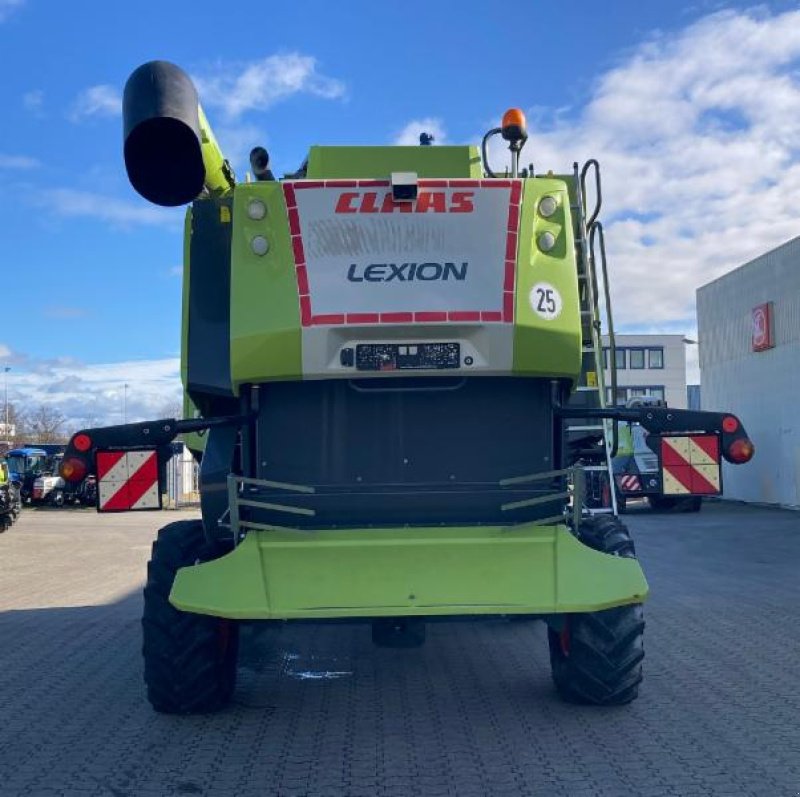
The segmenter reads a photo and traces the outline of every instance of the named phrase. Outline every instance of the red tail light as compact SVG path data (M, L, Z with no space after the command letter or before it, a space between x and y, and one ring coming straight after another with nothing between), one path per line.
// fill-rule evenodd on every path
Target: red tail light
M75 436L72 441L74 448L81 452L87 452L91 448L92 444L91 438L87 434L81 433Z
M738 464L746 463L751 459L754 453L754 447L750 440L746 438L739 438L732 442L728 449L728 456L731 461Z
M736 432L740 425L738 419L734 416L728 416L724 417L722 421L722 426L723 430L727 433L732 433Z
M86 476L88 469L86 463L82 460L76 457L70 457L62 462L60 468L60 475L65 481L72 482L80 482Z

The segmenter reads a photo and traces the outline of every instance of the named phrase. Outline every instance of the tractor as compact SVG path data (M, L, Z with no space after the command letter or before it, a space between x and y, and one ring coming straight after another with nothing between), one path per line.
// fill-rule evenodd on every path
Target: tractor
M564 173L538 173L520 161L528 135L523 112L512 108L478 146L385 146L313 146L297 171L276 179L266 149L254 146L248 177L238 183L211 130L190 77L171 62L153 61L136 68L125 85L123 107L124 160L131 185L144 199L164 207L185 206L182 377L190 416L80 430L71 438L60 471L66 481L96 474L99 512L159 509L166 461L178 435L202 456L200 467L201 519L169 523L155 540L144 590L144 675L149 701L161 713L209 712L228 704L235 690L239 629L242 621L359 620L369 624L375 644L399 647L423 644L427 620L527 616L546 622L555 689L567 701L604 705L625 704L636 698L642 676L645 582L629 531L617 516L611 463L616 423L637 421L665 446L685 448L696 436L714 438L719 458L745 463L754 449L740 421L730 413L605 406L601 334L613 334L602 226L597 217L602 202L599 164L593 160ZM493 171L488 150L493 139L508 145L510 167Z

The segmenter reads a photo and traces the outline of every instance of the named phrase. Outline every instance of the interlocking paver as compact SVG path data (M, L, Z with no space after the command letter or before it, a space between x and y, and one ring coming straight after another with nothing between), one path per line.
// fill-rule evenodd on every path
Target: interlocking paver
M800 742L796 732L800 706L800 578L800 514L730 505L709 505L698 515L628 514L653 594L647 606L645 681L637 703L611 710L566 706L557 700L550 682L544 626L528 622L432 623L425 648L395 651L373 648L366 625L250 625L243 630L239 685L232 707L215 716L179 718L155 715L145 701L141 675L139 624L142 579L156 527L175 518L170 514L99 516L86 511L28 512L0 541L0 791L4 797L55 795L214 795L302 797L484 797L488 795L576 796L795 795L800 789Z

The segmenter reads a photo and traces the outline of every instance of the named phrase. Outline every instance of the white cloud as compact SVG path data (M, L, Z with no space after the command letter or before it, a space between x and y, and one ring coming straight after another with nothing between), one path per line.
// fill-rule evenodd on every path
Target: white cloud
M51 361L37 361L18 355L11 360L13 368L8 379L9 400L22 408L46 405L58 410L68 418L68 428L123 423L127 402L127 420L131 422L161 417L166 408L182 402L182 390L180 382L180 362L178 358L153 359L89 365L64 359Z
M0 169L19 170L26 170L38 168L41 164L37 159L27 156L15 155L11 155L0 153Z
M80 92L73 104L68 115L71 121L79 122L86 118L95 116L106 117L112 117L121 115L122 103L121 95L115 87L104 84L100 84L88 88Z
M185 210L156 207L142 202L122 200L105 195L65 188L55 188L37 193L36 203L60 216L69 218L80 217L93 218L108 222L120 228L128 228L138 225L146 225L163 226L178 229Z
M326 99L338 99L346 95L343 81L320 74L317 70L317 60L313 57L294 52L269 56L256 61L231 63L221 62L215 64L210 76L193 76L203 105L222 109L231 121L248 111L264 111L278 102L293 95L303 93Z
M436 144L445 144L447 138L445 129L441 120L437 118L427 117L410 121L404 128L395 135L393 142L396 145L410 146L419 144L419 138L421 133L427 133L433 136Z
M678 33L653 37L599 78L583 112L569 122L554 110L555 121L548 130L541 127L546 116L539 108L522 161L533 160L538 172L568 170L572 161L598 157L603 167L603 202L616 324L665 327L671 322L694 328L694 290L699 286L799 233L796 197L800 196L800 77L800 11L772 15L760 10L748 12L725 11L710 15ZM498 141L493 148L493 162L500 167L505 156Z
M0 0L0 23L4 22L15 10L24 4L25 0Z
M33 90L23 94L22 101L23 107L27 110L35 114L40 114L42 110L44 98L44 90Z

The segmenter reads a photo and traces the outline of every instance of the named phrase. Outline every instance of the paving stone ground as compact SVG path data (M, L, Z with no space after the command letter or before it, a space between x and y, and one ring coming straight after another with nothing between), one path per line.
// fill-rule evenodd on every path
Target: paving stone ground
M521 795L653 795L754 795L796 797L800 792L800 513L715 503L696 516L633 511L627 515L652 591L647 607L645 679L638 702L612 710L564 705L555 696L550 679L545 630L541 623L496 621L431 624L424 649L390 650L372 647L368 626L311 624L248 627L244 634L237 693L230 709L213 716L180 718L156 715L145 701L140 654L141 587L154 530L177 514L98 515L86 510L26 511L18 524L0 537L0 795L108 795L112 797L191 795L366 797Z

